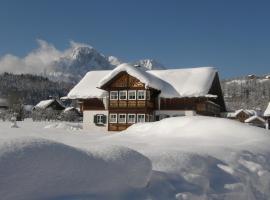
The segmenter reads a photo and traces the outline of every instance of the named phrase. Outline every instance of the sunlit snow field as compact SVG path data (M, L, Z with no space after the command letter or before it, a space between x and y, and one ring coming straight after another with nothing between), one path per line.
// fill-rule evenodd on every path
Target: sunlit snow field
M64 199L181 199L193 200L220 199L254 200L270 199L270 131L249 126L235 121L217 118L195 116L191 117L178 117L166 119L152 123L138 124L131 127L126 131L117 133L85 131L81 129L81 124L74 123L42 122L33 122L29 120L18 122L19 128L10 128L11 122L0 122L0 199L11 200L51 199L55 200Z

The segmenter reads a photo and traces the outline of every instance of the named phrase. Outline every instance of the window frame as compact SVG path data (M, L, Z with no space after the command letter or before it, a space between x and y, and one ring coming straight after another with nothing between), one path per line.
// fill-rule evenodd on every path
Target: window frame
M118 113L118 121L117 119L118 123L122 124L125 124L127 121L127 114L125 113ZM125 121L123 122L120 121L120 115L126 116L125 117Z
M127 94L128 96L127 91L128 90L119 90L118 97L119 100L127 100ZM121 94L119 93L121 93L124 92L125 94L125 98L123 99L121 99Z
M132 124L136 123L136 114L134 113L130 113L128 114L127 115L127 123ZM130 122L129 120L129 116L134 116L134 122Z
M145 123L146 118L145 120L145 114L140 113L142 114L137 114L137 123ZM144 116L144 121L142 122L139 121L139 116Z
M146 90L137 90L137 100L146 100ZM139 92L143 92L144 96L144 98L143 99L139 99Z
M118 121L118 117L117 113L110 113L109 116L109 123L117 123ZM117 116L115 117L116 121L114 122L111 121L111 116Z
M110 91L110 100L117 100L119 99L119 95L118 91L114 90L115 91ZM116 93L117 95L115 96L118 96L114 99L112 97L112 93Z
M135 90L128 90L128 100L136 100L137 98L137 91ZM133 99L131 99L129 94L132 92L136 93L135 94L135 98Z

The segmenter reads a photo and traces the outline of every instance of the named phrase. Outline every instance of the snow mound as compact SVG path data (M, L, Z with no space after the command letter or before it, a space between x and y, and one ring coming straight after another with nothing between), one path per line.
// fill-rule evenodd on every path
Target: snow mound
M170 193L174 193L174 198L191 200L202 199L218 199L259 200L270 199L270 151L269 147L270 139L269 131L261 128L253 127L247 125L233 120L219 118L198 116L166 118L158 122L139 124L135 124L120 134L112 136L119 144L125 144L129 140L135 142L129 142L128 147L135 149L149 158L152 162L154 172L151 180L149 188L153 190L158 190L158 184L163 184L163 191ZM157 196L152 199L168 199L168 196L160 197Z
M84 197L96 197L121 190L132 188L142 188L146 186L151 175L151 163L146 157L135 151L127 148L114 146L103 146L95 147L90 151L83 151L63 144L41 139L37 139L30 137L29 138L1 141L0 146L0 199L11 200L60 199L72 199L71 196Z
M269 131L261 128L253 127L247 125L233 120L220 118L199 116L186 116L184 117L176 117L164 119L158 122L136 124L127 129L125 133L136 135L140 134L140 136L149 136L162 137L166 139L176 138L177 139L192 142L193 145L199 146L206 145L228 147L233 148L233 147L246 150L250 149L254 146L254 149L268 149L267 143L270 143L270 138ZM186 144L189 145L190 143Z
M56 123L47 125L43 128L55 128L59 129L72 130L80 130L82 129L82 125L78 123L66 123L62 122L60 123Z

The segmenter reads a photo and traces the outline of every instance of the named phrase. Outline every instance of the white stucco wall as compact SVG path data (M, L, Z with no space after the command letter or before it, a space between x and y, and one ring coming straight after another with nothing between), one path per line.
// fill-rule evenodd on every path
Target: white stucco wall
M83 129L88 130L108 130L108 111L106 110L93 110L89 111L84 111L83 114ZM103 125L105 126L97 126L94 122L94 115L96 115L97 114L102 114L106 115L106 124Z

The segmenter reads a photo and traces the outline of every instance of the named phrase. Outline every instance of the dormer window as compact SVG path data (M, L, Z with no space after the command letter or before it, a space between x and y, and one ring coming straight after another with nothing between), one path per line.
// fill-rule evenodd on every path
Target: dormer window
M110 100L118 100L118 91L110 91Z
M119 100L127 100L127 91L125 90L121 90L123 91L119 91Z
M137 99L140 100L145 100L146 98L146 91L144 90L138 90L137 93Z

